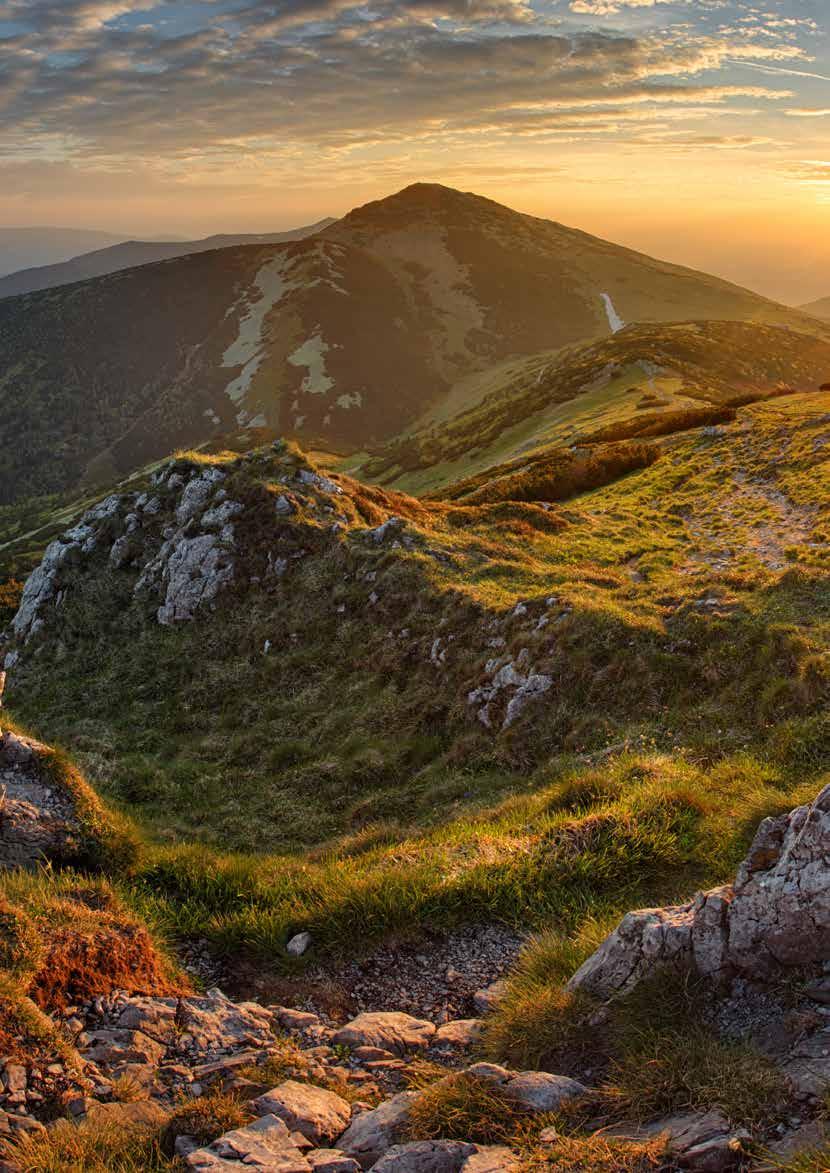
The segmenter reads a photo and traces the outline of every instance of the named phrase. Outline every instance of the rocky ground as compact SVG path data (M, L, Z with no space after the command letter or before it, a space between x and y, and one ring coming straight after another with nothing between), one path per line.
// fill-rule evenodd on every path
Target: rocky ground
M310 965L298 979L273 976L254 965L240 965L236 958L225 965L212 954L206 941L189 942L183 952L184 967L205 984L218 984L233 997L265 999L281 998L332 1021L349 1014L381 1010L391 1006L413 1015L440 1023L477 1014L482 1008L480 992L497 981L514 965L524 940L523 936L505 925L472 925L450 933L426 934L417 941L388 942L362 958L342 959L335 963Z

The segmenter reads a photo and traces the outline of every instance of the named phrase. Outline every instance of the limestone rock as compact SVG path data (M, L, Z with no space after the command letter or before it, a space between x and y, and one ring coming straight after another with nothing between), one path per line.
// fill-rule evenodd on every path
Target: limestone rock
M542 1113L556 1111L563 1104L586 1095L588 1090L584 1085L568 1077L544 1072L516 1072L491 1063L477 1063L466 1069L465 1074L492 1082L500 1088L506 1097L526 1111Z
M314 1173L360 1173L360 1166L357 1161L347 1155L339 1149L327 1149L320 1148L310 1151L307 1155L307 1160Z
M311 944L312 938L310 932L302 932L293 936L288 942L286 946L286 952L291 956L299 957L305 953Z
M409 1051L426 1047L437 1031L433 1023L412 1017L404 1012L364 1012L336 1032L333 1038L334 1044L352 1047L373 1046L400 1055Z
M475 1150L475 1146L469 1143L451 1140L427 1140L392 1146L372 1168L374 1173L458 1173L465 1161Z
M338 1147L357 1160L364 1170L368 1169L391 1147L398 1141L408 1121L412 1104L417 1098L418 1092L409 1091L399 1093L375 1108L354 1116L348 1129L338 1140Z
M347 1101L335 1093L313 1085L287 1080L253 1101L254 1110L260 1115L274 1115L283 1120L291 1131L299 1132L316 1146L333 1140L340 1135L349 1124L351 1109Z
M778 817L763 820L747 856L739 868L734 884L699 894L692 902L681 907L632 911L570 980L569 986L605 999L630 989L656 969L667 964L690 965L701 975L716 982L738 975L764 980L787 968L830 961L830 787L825 787L813 802Z
M166 1046L142 1032L124 1029L92 1031L87 1034L79 1048L83 1057L99 1066L110 1067L116 1064L131 1063L158 1065L165 1056Z
M504 997L507 990L507 982L501 979L475 992L473 996L473 1003L476 1011L480 1014L485 1014L493 1010Z
M250 1003L234 1004L216 992L204 997L168 998L135 997L128 1000L117 1021L118 1028L140 1031L166 1046L201 1055L239 1049L248 1046L263 1046L273 1041L272 1026L273 1016L263 1008Z
M462 1049L472 1047L481 1037L483 1030L483 1023L480 1018L452 1020L439 1027L433 1039L433 1045L440 1045L456 1047Z
M667 1145L667 1152L678 1168L697 1173L722 1173L742 1167L742 1158L746 1153L746 1146L751 1137L744 1129L735 1129L720 1110L714 1109L705 1113L691 1112L664 1118L642 1126L635 1126L628 1130L622 1127L607 1130L607 1134L635 1140L663 1137Z
M189 481L182 492L179 504L176 510L176 520L179 525L183 525L192 518L202 513L205 509L208 501L218 483L225 478L220 469L208 468L200 475Z
M293 1144L289 1131L283 1121L273 1116L264 1116L247 1126L226 1133L211 1144L184 1157L184 1164L191 1169L223 1173L236 1169L250 1170L252 1166L262 1169L264 1173L310 1173L311 1167L302 1152Z
M192 619L197 609L206 603L213 601L222 589L234 579L234 563L232 554L225 549L215 534L206 534L191 538L180 537L169 552L163 574L163 582L166 588L165 599L157 614L158 623L165 625Z
M460 1173L515 1173L520 1164L518 1157L508 1147L495 1145L490 1146L482 1145L476 1145L473 1153L466 1157L461 1167Z
M71 794L52 780L42 767L39 755L46 748L32 740L7 732L0 737L0 867L33 867L47 860L62 862L71 861L82 849L82 833Z

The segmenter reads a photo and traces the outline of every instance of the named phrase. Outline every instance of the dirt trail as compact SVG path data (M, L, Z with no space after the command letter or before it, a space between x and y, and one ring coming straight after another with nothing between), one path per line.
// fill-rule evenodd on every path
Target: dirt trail
M715 455L713 462L723 468L723 484L721 490L686 519L687 531L696 548L689 553L692 565L705 565L717 570L727 570L739 559L750 555L769 570L782 570L788 565L787 548L810 542L819 512L817 505L797 505L769 479L750 468L758 469L760 454L751 421L747 420L740 432L733 435L728 460Z

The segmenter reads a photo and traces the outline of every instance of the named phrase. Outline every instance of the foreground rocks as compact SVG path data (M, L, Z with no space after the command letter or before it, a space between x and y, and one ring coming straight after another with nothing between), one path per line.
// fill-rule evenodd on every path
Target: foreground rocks
M664 966L690 969L711 982L722 985L739 975L765 980L788 969L830 962L830 787L825 787L813 802L776 817L763 820L733 884L699 894L693 902L680 907L638 910L627 914L617 928L573 976L568 987L605 999L629 991Z
M46 861L70 861L82 851L82 830L73 795L46 771L42 757L47 751L45 746L10 732L0 733L0 867L33 867Z
M365 1046L375 1047L398 1055L425 1047L436 1033L436 1025L401 1012L377 1012L362 1014L339 1030L334 1037L335 1045L354 1047Z

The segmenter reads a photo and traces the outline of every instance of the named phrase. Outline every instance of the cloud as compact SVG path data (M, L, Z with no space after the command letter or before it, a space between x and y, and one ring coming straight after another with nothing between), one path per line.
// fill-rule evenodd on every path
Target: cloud
M152 0L0 0L0 22L7 22L7 35L0 38L0 123L6 159L69 160L77 167L109 174L154 172L179 183L241 167L255 182L279 169L308 167L310 158L336 160L428 143L446 150L511 134L611 140L625 124L627 141L658 142L660 129L687 120L693 135L697 107L722 108L724 118L756 118L757 106L795 97L789 84L737 84L733 63L783 72L810 59L788 25L771 37L740 36L711 24L706 34L686 20L634 36L619 30L559 27L554 8L522 0L281 0L237 6L230 0L204 0L184 7ZM672 0L572 0L570 11L647 9ZM718 139L737 148L764 140L764 133L743 126L725 129Z
M783 112L790 117L803 118L818 118L830 116L830 108L792 108Z
M569 7L572 12L579 14L600 16L617 15L625 9L639 9L652 8L659 4L667 4L676 2L676 0L571 0Z

